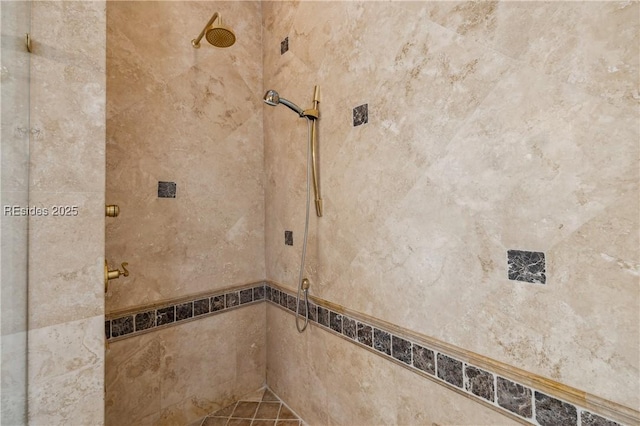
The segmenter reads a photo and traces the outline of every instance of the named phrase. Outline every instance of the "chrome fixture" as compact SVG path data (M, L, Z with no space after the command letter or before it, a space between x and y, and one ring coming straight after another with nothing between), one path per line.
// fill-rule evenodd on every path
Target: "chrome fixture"
M232 46L236 41L236 37L232 29L229 28L222 25L222 19L218 12L215 12L209 21L196 39L193 39L191 43L194 48L199 48L201 39L206 34L206 38L209 43L216 47L224 48ZM218 24L213 24L218 18Z

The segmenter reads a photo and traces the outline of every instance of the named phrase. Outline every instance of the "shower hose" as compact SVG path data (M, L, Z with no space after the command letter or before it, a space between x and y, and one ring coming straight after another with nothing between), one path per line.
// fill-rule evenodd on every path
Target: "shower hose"
M310 210L310 179L312 155L311 151L312 141L312 132L313 120L307 117L308 129L307 159L306 200L306 213L304 233L300 269L299 273L298 286L296 302L296 314L295 318L297 331L301 333L304 332L308 325L309 318L308 287L308 283L303 286L303 279L307 246L309 222ZM300 300L301 292L304 292L304 324L300 327Z

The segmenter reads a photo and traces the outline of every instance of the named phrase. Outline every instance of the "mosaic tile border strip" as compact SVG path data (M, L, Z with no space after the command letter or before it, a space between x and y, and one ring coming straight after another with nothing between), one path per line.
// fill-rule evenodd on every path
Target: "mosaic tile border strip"
M521 376L535 382L529 375L513 373L512 369L491 361L477 365L456 355L456 349L448 350L436 345L410 337L412 332L375 319L367 320L364 315L344 313L348 310L313 296L310 302L310 324L332 333L414 372L499 411L522 422L542 426L640 426L640 412L556 383L537 379L541 389L513 378ZM274 283L264 282L246 285L122 312L115 312L107 316L105 323L105 334L108 342L116 341L254 304L266 301L292 314L296 311L296 295ZM495 364L495 368L487 368L486 364ZM304 313L304 305L301 301L300 308ZM586 401L581 404L575 401Z
M105 335L108 342L119 340L123 338L131 337L157 329L179 324L189 320L197 319L228 311L241 306L258 303L264 301L265 295L265 283L255 284L248 286L243 286L229 290L215 292L210 294L200 295L191 299L182 300L142 308L124 313L115 313L108 315L105 321Z
M464 394L484 404L489 405L510 416L527 423L543 426L622 426L623 424L596 414L583 407L551 396L544 392L501 376L499 373L486 370L423 343L400 336L392 330L340 312L336 309L332 309L330 304L314 297L315 302L309 302L309 313L310 323L371 351L410 370ZM296 295L268 283L264 299L294 315L296 311ZM621 412L621 417L629 417L629 426L637 425L638 421ZM299 310L304 313L304 304L301 300Z

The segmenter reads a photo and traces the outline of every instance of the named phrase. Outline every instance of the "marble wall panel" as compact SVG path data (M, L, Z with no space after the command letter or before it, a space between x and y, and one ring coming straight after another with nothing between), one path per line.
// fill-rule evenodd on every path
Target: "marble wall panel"
M33 42L30 58L30 117L31 135L30 140L29 201L35 207L47 209L47 213L29 217L28 420L30 424L103 424L104 420L104 225L105 125L106 83L105 78L106 2L45 2L31 2L31 34Z
M474 424L509 425L518 423L490 409L471 401L467 398L394 364L390 365L381 357L363 349L354 349L352 343L312 326L302 335L298 334L292 321L292 316L275 306L267 303L267 339L269 350L268 354L267 379L270 387L310 424L352 424L356 423L387 424Z
M264 279L264 199L261 100L262 92L261 31L260 2L110 2L108 6L107 43L108 109L107 132L107 200L121 207L121 216L107 222L106 254L111 263L129 262L131 276L113 283L107 297L107 311L113 311ZM223 23L235 31L238 42L226 49L215 48L204 41L197 50L190 44L216 10L223 18ZM175 198L158 198L157 188L160 181L176 183Z
M111 343L106 353L107 360L106 381L106 424L120 425L131 424L187 424L235 401L239 397L264 385L265 376L266 354L265 303L229 312Z
M264 5L264 85L305 108L310 102L313 85L320 85L322 94L319 145L325 217L311 217L306 273L311 280L311 293L339 304L586 391L632 408L640 405L638 383L624 378L636 376L640 365L638 316L638 155L637 80L639 24L637 3L503 2L494 3L451 2L279 2ZM265 226L267 279L295 289L304 222L306 126L285 108L264 107L266 218ZM546 256L546 285L508 280L508 250L540 252ZM368 122L354 128L352 108L368 104ZM284 246L283 231L293 230L294 246ZM280 42L288 35L289 50L281 55ZM268 379L278 380L275 369Z

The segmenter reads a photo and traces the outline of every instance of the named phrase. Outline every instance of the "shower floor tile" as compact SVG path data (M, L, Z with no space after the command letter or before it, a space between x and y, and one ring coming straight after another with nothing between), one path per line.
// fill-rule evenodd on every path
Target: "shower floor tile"
M269 389L265 388L257 398L252 398L242 399L197 421L190 424L189 426L303 426L306 424L293 412Z

